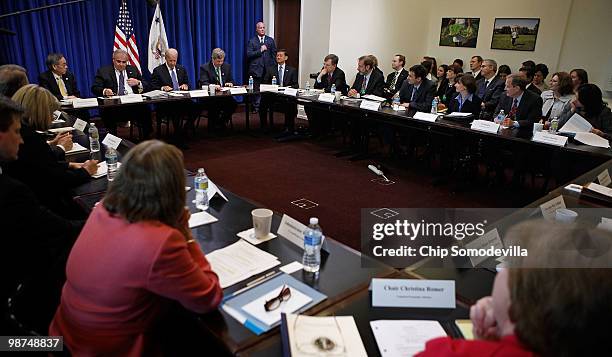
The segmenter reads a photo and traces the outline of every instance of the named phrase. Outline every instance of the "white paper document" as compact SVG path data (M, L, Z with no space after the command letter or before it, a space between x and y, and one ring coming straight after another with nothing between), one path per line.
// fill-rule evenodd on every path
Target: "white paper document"
M99 163L98 164L97 172L93 175L92 174L92 178L98 178L102 177L106 175L108 170L107 165L105 161L103 161ZM119 161L117 164L117 168L119 168L121 164Z
M438 118L438 114L428 113L420 112L416 112L414 116L413 117L414 119L421 120L429 122L435 122Z
M281 320L281 313L291 313L296 311L309 303L313 299L293 287L290 287L291 292L291 296L288 300L282 301L280 307L271 311L266 311L264 306L266 302L273 299L278 296L283 286L281 286L275 289L245 305L242 309L268 326L275 324Z
M467 117L472 115L472 113L457 112L453 112L449 114L446 115L449 117Z
M580 114L575 113L565 124L562 128L559 129L559 132L564 133L578 133L583 132L587 133L591 131L592 126L586 119L579 115Z
M610 148L609 141L606 139L596 134L588 132L576 132L574 139L577 141L590 146L606 148Z
M243 240L240 240L235 243L226 247L214 251L207 254L207 258L211 265L213 270L218 275L221 287L225 288L244 280L254 275L265 271L281 264L275 256L264 251L254 246Z
M362 96L362 98L374 101L381 102L383 102L387 99L385 98L370 94L369 94L367 95Z
M81 119L77 118L74 123L73 126L76 130L83 132L85 131L85 128L87 124L87 122Z
M592 191L608 197L612 198L612 189L595 183L590 183L586 185L585 186L585 187Z
M74 108L78 108L97 107L98 103L97 98L85 98L81 99L75 99L71 102Z
M70 132L70 131L74 130L74 127L73 127L69 126L71 127L66 127L54 128L47 130L52 133L58 134L66 132Z
M207 194L208 194L208 198L209 200L213 198L214 196L218 194L221 198L222 197L227 203L228 199L222 192L218 187L216 184L214 184L209 178L209 184Z
M77 142L73 142L73 144L72 149L65 152L66 155L79 153L82 152L87 152L88 150L88 149L84 147Z
M246 94L248 93L246 88L244 87L233 87L229 89L229 90L232 95L241 94Z
M204 90L192 90L188 92L191 98L205 97L209 96L209 94L208 90L202 89Z
M189 221L189 229L204 225L216 222L219 220L207 212L206 211L202 211L192 214L191 215Z
M278 85L264 84L260 84L260 88L259 91L262 92L277 92L279 88L279 86Z
M290 343L290 355L294 357L313 356L336 356L367 357L367 353L364 346L355 322L353 316L311 316L291 314L286 314L287 330ZM319 337L325 337L334 343L333 348L325 353L321 352L314 343Z
M376 321L371 321L370 324L382 357L404 357L413 356L417 353L423 351L425 346L426 342L434 338L448 336L438 321L414 320L378 320Z

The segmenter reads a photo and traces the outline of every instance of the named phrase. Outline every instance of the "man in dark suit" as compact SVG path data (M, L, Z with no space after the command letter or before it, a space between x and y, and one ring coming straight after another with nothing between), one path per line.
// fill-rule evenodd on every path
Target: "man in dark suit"
M166 63L158 66L154 69L151 78L151 89L156 90L170 91L187 90L189 89L189 79L185 68L181 65L177 64L178 56L178 51L173 48L168 48L165 53L165 57Z
M280 111L285 113L285 132L294 132L294 124L297 113L297 103L295 99L286 97L274 96L268 94L264 94L261 99L259 112L261 125L262 128L266 128L268 116L272 125L272 119L275 108ZM286 49L279 49L276 54L276 65L267 68L263 83L268 84L272 84L272 77L276 77L277 84L284 87L298 88L298 74L296 69L286 64L288 57Z
M501 99L496 109L496 113L503 109L506 114L506 118L503 122L503 126L532 130L534 123L538 122L541 116L541 112L543 103L542 98L533 92L526 90L526 86L531 82L523 76L519 74L507 75L505 87L506 93Z
M385 82L384 95L385 98L390 99L394 97L399 91L403 83L408 76L408 71L404 69L405 63L405 56L400 54L396 54L392 61L392 66L393 72L389 73Z
M480 73L482 77L481 79L477 80L476 87L477 85L476 95L482 99L481 110L481 117L488 119L490 119L495 115L494 111L498 104L500 99L503 94L505 83L496 73L497 71L497 62L491 59L487 59L482 62Z
M0 275L2 283L0 287L0 297L4 302L14 292L18 284L25 282L33 285L32 278L45 276L45 280L52 276L42 273L57 268L54 272L60 280L64 269L63 261L70 249L84 222L67 220L53 213L39 203L32 192L27 186L3 172L1 165L17 159L20 146L23 142L20 134L21 124L20 120L24 110L8 98L0 96L0 225L9 238L9 232L16 234L14 239L4 239L2 253L0 257ZM1 333L7 333L4 324L0 328ZM5 303L0 308L0 313L5 313ZM57 297L56 306L59 301L59 293ZM44 305L47 301L38 301Z
M471 57L469 64L471 72L466 72L471 74L477 81L482 78L481 70L481 66L483 62L483 58L478 55L476 55Z
M46 63L48 70L39 74L38 80L39 85L49 90L58 100L76 98L80 97L80 92L78 91L75 78L73 74L67 70L67 61L63 54L59 53L52 53L47 56Z
M324 89L328 94L331 90L332 85L335 85L337 92L338 90L347 95L348 89L344 71L337 67L339 59L335 54L329 54L324 59L324 63L323 67L319 73L314 84L314 89Z
M221 48L216 48L212 52L211 59L212 60L200 66L200 71L199 86L204 86L215 85L218 91L223 87L233 87L233 81L231 69L231 64L224 63L225 53ZM209 129L218 126L223 129L226 123L230 122L237 105L235 101L231 96L224 98L220 98L210 102L210 104L203 107L208 108L209 125Z
M258 90L265 74L267 68L275 65L276 49L275 40L271 37L266 35L266 25L262 22L258 22L256 25L256 36L252 37L248 42L247 47L248 74L253 77L254 83L254 89ZM260 96L254 96L254 107L256 111L259 107Z
M370 94L382 97L384 94L384 76L380 70L374 70L374 61L371 56L367 55L359 57L357 67L358 73L351 88L348 93L349 96L354 97L358 97Z
M532 83L535 75L535 67L525 66L524 66L519 69L519 71L529 82L526 88L527 90L531 91L537 95L541 95L541 90L536 86Z
M427 70L421 65L414 65L409 70L409 74L406 80L402 86L399 92L400 101L407 111L412 110L430 113L436 87L434 83L426 78L427 74Z
M144 91L145 85L140 74L136 68L128 64L128 55L126 51L118 49L113 52L112 59L114 63L110 66L106 66L98 69L91 90L95 96L107 96L133 94L139 94ZM152 130L150 114L148 108L143 105L138 105L125 108L120 107L102 110L102 118L106 128L116 134L116 123L119 121L126 121L135 120L142 126L144 138L147 138Z

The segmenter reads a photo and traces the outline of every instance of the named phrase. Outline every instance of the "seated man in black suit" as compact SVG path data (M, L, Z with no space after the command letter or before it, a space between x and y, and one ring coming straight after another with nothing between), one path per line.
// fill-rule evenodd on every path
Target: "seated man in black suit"
M327 93L331 92L332 85L335 85L336 90L340 91L346 95L348 90L344 71L337 67L339 59L335 54L329 54L324 59L324 64L316 79L314 86L315 89L323 89Z
M267 124L268 114L270 117L270 124L272 124L273 106L285 113L285 131L292 133L294 130L294 124L297 113L297 103L295 98L282 97L269 95L264 94L261 99L259 111L260 119L262 128L266 128ZM296 69L286 64L288 57L286 49L277 49L276 58L277 65L266 68L266 73L263 79L263 84L272 84L272 76L276 77L276 81L279 86L295 88L299 88L298 79L298 74Z
M374 70L374 61L372 56L367 55L359 57L357 67L358 73L351 88L348 93L349 96L358 98L361 96L370 94L382 97L384 94L384 76L380 70Z
M527 86L531 81L519 74L512 74L507 76L505 88L506 92L502 97L495 111L497 113L502 109L506 114L506 118L502 124L504 127L527 129L532 130L534 124L540 120L543 102L541 97L530 91L526 90Z
M427 79L427 70L421 65L414 65L409 70L409 74L406 80L402 86L399 93L401 105L405 107L407 111L413 110L430 113L436 87L433 82Z
M541 95L541 91L537 86L533 84L533 80L535 75L535 67L526 66L519 68L519 71L529 82L526 88L528 90L538 95Z
M60 53L52 53L47 56L46 63L48 70L39 74L38 80L39 85L47 89L59 100L76 98L81 97L77 87L74 75L68 70L66 58Z
M34 284L31 278L44 276L44 272L54 271L60 281L65 267L65 259L84 222L67 220L53 213L39 203L32 192L26 185L4 173L1 165L17 159L19 148L23 142L20 132L23 109L8 98L0 96L0 225L7 236L3 241L3 248L0 257L0 272L2 284L0 288L0 298L4 301L14 292L18 284L23 282ZM55 301L38 301L43 304L58 304L60 284L59 283ZM7 334L4 323L0 327L0 333ZM4 313L6 304L1 304L0 313ZM9 232L13 232L15 236L11 238Z
M217 92L223 87L233 87L233 82L231 68L231 64L224 63L225 57L225 53L221 48L216 48L212 52L211 59L212 60L200 66L200 70L199 87L204 86L215 85ZM209 124L209 129L219 125L223 129L226 123L230 122L233 114L237 106L236 101L231 97L217 99L211 101L209 105L205 106L208 110Z
M145 87L142 77L136 68L128 64L128 53L122 49L118 49L113 52L112 59L114 63L110 66L106 66L98 69L91 89L94 96L108 96L132 94L139 94L143 92ZM127 121L134 120L140 123L143 129L143 135L146 139L152 130L151 127L151 118L148 108L144 105L137 105L124 108L120 108L106 109L102 110L102 118L107 129L116 134L116 123L119 121Z
M394 96L399 97L399 91L403 83L408 76L408 71L404 69L405 63L405 56L400 54L396 54L393 59L391 66L394 71L388 74L385 84L384 93L384 97L391 100Z
M501 96L503 95L505 83L496 73L497 71L497 62L491 59L487 59L482 62L480 69L481 78L476 81L477 88L476 95L482 99L481 110L481 118L490 119L494 116L494 111L498 104Z

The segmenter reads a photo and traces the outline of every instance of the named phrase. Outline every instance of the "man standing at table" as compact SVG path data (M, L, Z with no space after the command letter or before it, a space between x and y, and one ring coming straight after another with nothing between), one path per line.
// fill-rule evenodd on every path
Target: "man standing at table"
M58 100L78 98L80 96L80 92L78 91L74 74L68 71L67 61L63 54L59 53L52 53L47 56L46 63L48 70L39 74L38 80L39 85L49 90Z
M141 75L136 68L128 64L128 53L120 48L114 51L112 56L113 64L98 69L91 90L95 96L108 96L134 94L139 94L143 92L145 86ZM107 129L116 134L116 123L119 121L125 121L136 120L142 128L144 138L148 138L152 130L150 114L148 108L144 105L138 105L125 108L102 109L102 118Z
M294 129L294 120L297 114L297 102L291 98L282 98L263 95L261 100L259 113L262 128L266 128L268 113L271 117L274 111L271 106L275 105L285 113L285 130L292 133ZM267 68L263 83L268 84L272 84L272 77L275 76L279 86L295 88L299 88L298 79L298 74L296 69L286 64L288 57L286 49L278 49L276 56L276 65Z
M266 25L262 22L258 22L256 25L256 35L248 41L247 49L248 69L248 74L253 77L254 83L254 88L258 90L265 74L266 68L275 65L276 49L275 40L271 37L266 35ZM254 110L257 111L259 107L260 96L255 96L253 99Z
M224 62L225 58L225 52L219 48L215 48L212 53L210 61L200 66L200 77L198 82L200 86L204 86L215 85L218 91L223 87L233 87L233 81L231 69L231 65ZM221 129L225 129L225 125L230 122L233 114L237 106L236 101L230 96L216 99L205 106L208 110L209 125L209 129L216 127Z

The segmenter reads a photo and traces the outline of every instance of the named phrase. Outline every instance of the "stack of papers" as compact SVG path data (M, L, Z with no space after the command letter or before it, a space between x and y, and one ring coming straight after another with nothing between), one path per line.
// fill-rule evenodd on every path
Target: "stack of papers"
M386 101L386 98L385 98L370 94L360 97L362 98L370 100L379 102L383 102Z
M78 143L77 142L73 142L73 146L71 150L66 151L65 154L74 154L82 152L86 152L89 150Z
M207 258L211 265L214 272L218 275L220 284L222 288L226 288L244 280L254 275L270 269L280 264L280 261L275 256L264 251L242 240L240 240L235 243L224 248L216 250L207 254Z
M559 129L559 133L568 133L591 132L592 126L586 119L579 115L580 114L575 113L565 124L563 127Z
M424 350L426 342L434 338L448 336L438 321L412 320L378 320L370 322L378 347L382 357L397 357L412 356L419 352Z
M92 174L92 178L98 178L102 177L106 175L108 170L107 165L105 161L99 162L97 171L93 176ZM117 168L119 168L121 164L119 161L117 164Z

